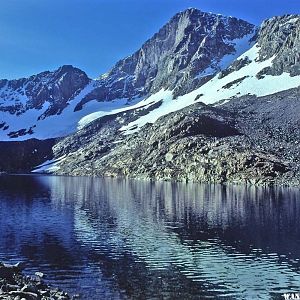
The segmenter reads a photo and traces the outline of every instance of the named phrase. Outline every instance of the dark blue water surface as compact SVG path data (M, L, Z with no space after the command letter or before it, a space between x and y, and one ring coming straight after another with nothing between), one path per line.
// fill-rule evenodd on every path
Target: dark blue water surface
M12 262L23 261L27 263L27 273L32 274L37 270L47 274L47 281L72 293L79 293L82 299L269 299L282 299L283 292L300 292L300 189L188 184L159 182L155 183L136 181L78 177L32 176L1 176L0 181L0 261Z

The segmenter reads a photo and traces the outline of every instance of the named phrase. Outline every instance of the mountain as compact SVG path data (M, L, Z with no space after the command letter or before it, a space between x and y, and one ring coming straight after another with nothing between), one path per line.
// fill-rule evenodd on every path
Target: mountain
M12 81L2 81L0 94L1 140L25 140L31 137L41 139L56 138L53 147L53 139L49 140L52 150L52 156L43 148L44 157L40 162L46 161L35 172L53 172L57 174L123 176L142 178L174 179L188 181L271 183L300 185L299 145L300 123L299 85L300 81L300 33L300 15L290 15L271 18L258 27L236 18L202 12L196 9L189 9L177 14L137 51L119 62L108 72L97 79L89 79L85 73L71 66L65 66L53 72L45 72L29 78Z
M133 103L163 89L173 91L174 95L184 94L201 85L226 66L236 57L249 47L248 41L255 34L255 26L239 19L213 14L205 13L195 9L189 9L176 15L137 51L132 55L120 61L106 74L95 80L89 79L84 72L71 66L64 66L53 72L44 72L29 78L9 81L5 80L0 81L0 140L38 138L42 139L63 136L75 131L79 120L90 113L103 110L107 112L113 108L124 108L129 103ZM118 102L112 105L112 101Z
M120 61L106 74L100 77L98 88L85 98L83 103L89 99L108 100L119 98L129 98L149 95L164 89L174 90L174 94L184 94L199 86L212 75L218 72L232 60L249 47L248 42L255 32L255 26L240 19L202 12L196 9L189 9L177 14L136 52L130 56ZM197 76L206 70L205 76ZM210 73L206 72L209 67Z
M70 103L89 85L90 80L85 73L77 68L68 65L60 67L58 70L51 72L47 71L30 77L14 80L0 80L0 133L1 140L7 140L11 139L15 140L26 139L37 136L43 139L43 134L47 136L49 130L48 126L52 127L49 134L57 135L53 127L56 126L63 126L65 123L59 124L53 116L65 115L66 108L70 107ZM52 122L43 122L52 116Z
M69 101L77 95L90 81L86 74L82 71L74 67L65 65L53 72L47 71L30 77L17 80L0 80L1 98L2 102L0 108L2 112L8 112L12 114L20 115L31 109L42 109L47 103L47 109L41 117L42 119L48 116L61 113Z

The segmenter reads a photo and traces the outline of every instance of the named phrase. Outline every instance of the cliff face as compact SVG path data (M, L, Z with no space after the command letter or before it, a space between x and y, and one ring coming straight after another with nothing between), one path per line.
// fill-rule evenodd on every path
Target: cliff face
M261 61L273 58L273 62L272 66L265 68L260 75L274 75L272 76L280 75L284 72L288 73L292 76L300 75L300 20L299 15L287 15L280 17L275 17L265 21L262 25L259 32L257 42L260 48L259 59Z
M106 74L100 78L99 87L83 99L82 103L91 99L108 100L119 98L130 98L154 93L162 89L175 90L175 95L183 94L201 85L224 67L227 63L221 60L227 55L236 54L241 50L236 47L241 42L244 49L248 49L250 39L255 31L255 26L240 19L202 12L196 9L189 9L176 15L150 39L134 54L120 61Z

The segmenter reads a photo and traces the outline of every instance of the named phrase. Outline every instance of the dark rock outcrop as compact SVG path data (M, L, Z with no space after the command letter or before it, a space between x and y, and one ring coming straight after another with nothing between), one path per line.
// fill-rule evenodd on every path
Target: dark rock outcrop
M0 142L0 172L17 173L23 172L25 173L30 171L33 167L41 164L47 160L52 159L53 155L52 147L56 144L56 139L42 140L30 139L32 140L28 140L19 142Z
M5 264L0 262L0 299L11 300L21 299L34 300L64 300L75 299L78 297L68 295L68 293L62 291L56 288L52 288L47 285L42 278L44 275L38 271L34 276L26 276L22 274L23 266L19 263L15 265L11 265Z

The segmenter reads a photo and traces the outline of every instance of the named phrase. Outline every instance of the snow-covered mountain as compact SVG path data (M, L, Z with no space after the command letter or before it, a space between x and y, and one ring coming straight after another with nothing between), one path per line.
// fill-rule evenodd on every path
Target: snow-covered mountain
M121 109L127 110L129 105L136 105L141 99L149 103L148 97L154 94L161 96L162 90L172 91L172 98L185 94L201 86L216 74L226 67L237 57L249 48L250 42L256 31L255 26L240 19L202 12L195 9L189 9L176 15L136 52L130 56L120 61L107 73L95 80L89 79L84 72L71 66L64 66L53 72L48 71L30 77L17 80L0 80L0 140L25 140L31 138L43 139L67 135L86 124L86 120L92 120L96 117L111 113ZM85 117L96 112L93 116ZM142 101L139 105L146 105Z
M84 175L128 176L138 178L174 179L188 181L272 183L300 185L299 141L300 137L299 105L300 91L300 15L290 15L271 18L258 27L239 19L189 9L177 14L137 51L119 62L108 72L96 79L90 79L83 71L71 66L64 66L53 72L45 72L23 79L0 82L0 171L27 171L38 165L36 172L46 171L61 174ZM13 146L15 157L7 157ZM41 142L32 138L46 140Z
M299 37L300 19L298 15L289 15L273 18L264 22L260 28L236 18L202 12L196 9L188 9L177 14L135 53L120 61L107 73L94 80L90 79L83 71L71 66L64 66L52 72L47 71L30 77L16 80L0 80L0 140L25 140L31 138L43 139L64 136L73 132L99 117L141 107L145 108L154 103L160 103L159 107L131 123L125 124L122 129L127 133L133 132L148 122L153 122L159 117L167 113L181 109L196 102L202 102L210 104L249 94L263 96L299 86L299 58Z
M177 111L195 103L200 102L207 104L219 105L242 96L249 95L254 95L260 97L291 89L300 86L300 56L299 52L300 44L300 16L291 15L282 17L275 17L264 22L247 50L235 59L225 68L220 71L214 71L212 77L198 88L181 96L174 96L173 90L162 90L156 94L151 95L146 101L157 102L163 100L159 108L151 112L135 121L125 125L122 129L128 133L136 131L147 123L154 123L158 118L171 112ZM199 75L205 77L212 70L210 66ZM88 120L88 116L84 118Z

